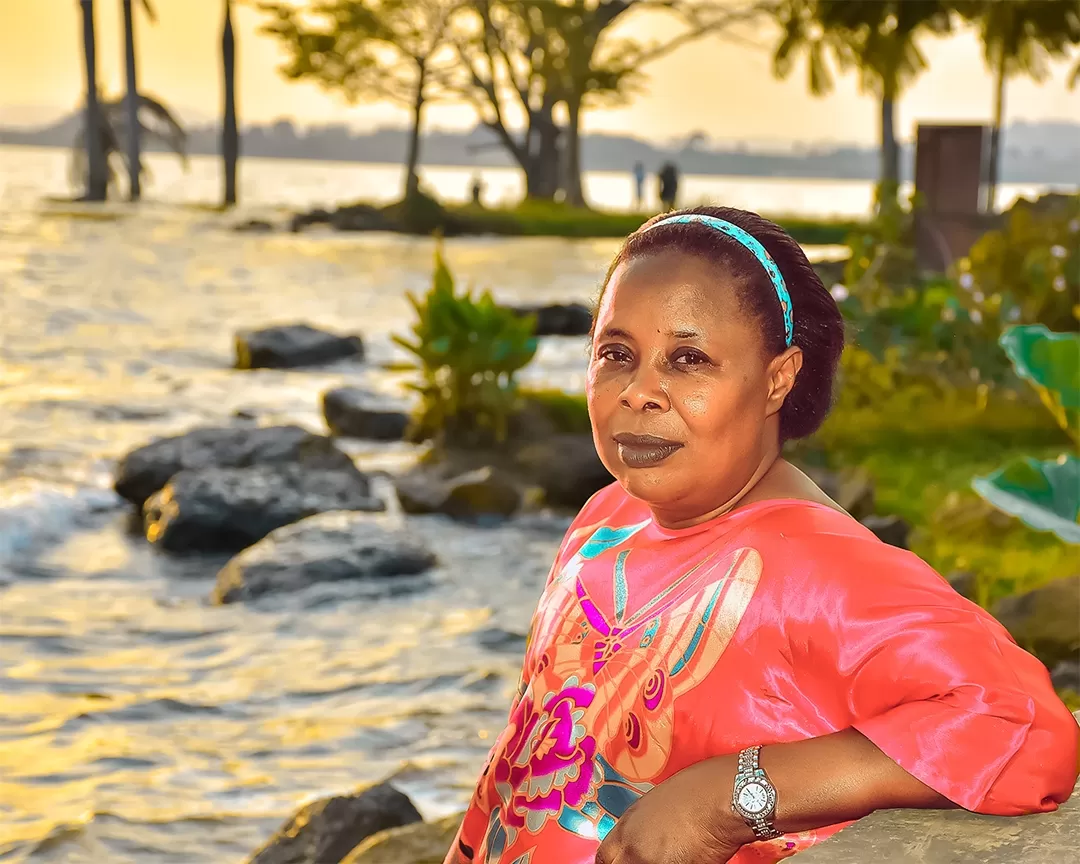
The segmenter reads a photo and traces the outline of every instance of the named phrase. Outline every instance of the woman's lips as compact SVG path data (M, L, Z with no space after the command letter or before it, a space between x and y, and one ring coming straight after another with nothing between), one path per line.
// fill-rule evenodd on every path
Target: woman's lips
M659 465L683 447L681 443L651 435L638 435L625 433L612 436L618 447L619 457L624 464L632 468L646 468Z

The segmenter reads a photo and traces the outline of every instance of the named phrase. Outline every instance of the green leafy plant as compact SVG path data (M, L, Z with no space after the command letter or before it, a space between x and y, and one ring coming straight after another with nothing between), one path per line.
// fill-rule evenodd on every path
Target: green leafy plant
M988 475L976 478L971 482L976 492L995 507L1018 518L1035 530L1050 531L1068 543L1080 543L1080 461L1074 453L1066 453L1055 459L1041 461L1026 457L1019 458ZM1019 376L1033 386L1058 423L1076 441L1080 442L1080 333L1055 333L1041 325L1023 325L1007 329L1001 336L1000 343Z
M411 435L417 440L431 440L442 446L471 447L489 446L506 441L509 420L519 406L519 393L513 376L531 361L537 349L534 316L523 316L496 304L488 291L474 299L468 290L458 293L439 244L436 248L432 286L423 298L407 295L417 317L412 327L412 339L393 336L394 341L413 355L421 381L408 385L422 397Z

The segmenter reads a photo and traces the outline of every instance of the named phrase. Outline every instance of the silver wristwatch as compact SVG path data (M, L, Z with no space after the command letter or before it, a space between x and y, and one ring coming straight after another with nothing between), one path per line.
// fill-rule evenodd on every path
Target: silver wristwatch
M777 801L776 790L759 764L759 756L760 746L754 746L739 752L737 773L735 777L732 799L732 806L735 812L744 819L759 840L768 840L783 836L773 825L771 821L775 814Z

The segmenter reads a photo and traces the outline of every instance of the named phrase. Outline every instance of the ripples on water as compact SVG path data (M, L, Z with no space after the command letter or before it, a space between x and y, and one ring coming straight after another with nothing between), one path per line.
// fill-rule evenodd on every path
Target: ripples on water
M238 410L265 422L296 422L320 431L320 391L343 382L396 393L401 378L379 368L399 357L387 335L409 325L404 289L425 290L432 256L431 241L379 236L237 235L213 213L146 205L135 215L118 206L112 218L86 218L77 207L54 205L0 215L0 862L230 862L242 860L302 801L395 774L429 817L460 808L507 708L533 603L567 520L543 516L488 530L467 529L428 516L413 523L442 558L432 588L374 600L358 586L333 585L251 606L210 607L206 602L220 559L167 559L126 533L127 513L108 486L115 458L147 439L204 424L234 422ZM448 258L459 277L516 300L588 299L614 243L466 240L449 244ZM241 327L300 319L365 334L370 362L308 372L232 371L232 334ZM586 357L580 340L547 340L529 376L570 388L580 387ZM411 456L404 446L358 447L361 466L395 468Z

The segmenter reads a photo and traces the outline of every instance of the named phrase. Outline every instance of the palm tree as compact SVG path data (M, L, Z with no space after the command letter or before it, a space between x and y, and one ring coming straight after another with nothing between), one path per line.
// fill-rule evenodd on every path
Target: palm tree
M895 106L904 88L925 69L927 64L917 44L917 37L924 33L946 34L951 28L951 3L944 0L785 0L778 9L783 34L774 54L774 71L780 78L789 75L798 56L805 55L808 64L810 91L817 96L831 91L833 81L830 64L845 72L854 66L859 72L863 89L874 93L880 100L881 166L879 176L879 204L895 200L899 181L899 162L900 150L895 131Z
M1080 4L1072 0L1014 0L1007 2L982 1L960 5L960 10L966 17L974 19L979 29L986 63L993 73L995 82L994 114L989 153L987 206L990 211L994 210L1000 171L1000 143L1004 112L1006 80L1011 76L1027 75L1038 81L1044 80L1049 73L1050 59L1066 58L1070 45L1080 43Z
M163 103L144 94L139 94L134 126L131 125L128 96L96 100L97 107L95 127L96 146L90 140L91 126L87 123L77 133L73 151L72 180L74 184L86 184L90 173L89 152L95 151L101 154L106 189L115 182L120 173L132 174L130 139L135 135L144 140L158 140L179 156L186 168L187 133L180 123ZM145 171L145 166L139 165L139 172ZM98 200L104 200L104 193Z
M127 161L129 177L129 198L133 201L139 200L141 193L141 172L140 143L138 115L140 107L137 82L137 67L135 51L133 0L122 0L124 20L126 80L127 86L126 104L127 114L127 128L135 132L127 138ZM142 5L151 21L155 21L156 17L149 0L141 0Z
M237 165L239 154L239 139L236 110L235 87L235 70L236 50L234 29L232 21L230 0L225 0L225 17L222 41L224 100L224 110L222 140L222 152L224 163L224 204L229 207L237 203L236 183Z
M104 152L101 146L100 123L100 107L98 101L96 70L96 41L95 36L93 0L80 0L83 29L83 40L86 80L85 128L90 132L85 137L87 167L84 200L93 201L105 201L107 194L107 182L108 172Z

